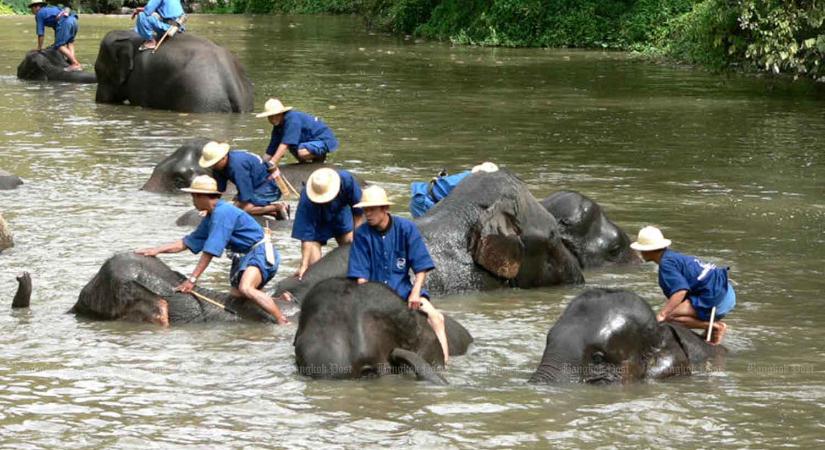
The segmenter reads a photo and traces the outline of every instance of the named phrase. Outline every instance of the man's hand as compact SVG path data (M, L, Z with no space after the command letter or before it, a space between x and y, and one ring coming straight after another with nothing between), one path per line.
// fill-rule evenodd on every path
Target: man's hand
M667 320L668 313L667 315L664 311L660 311L657 315L656 318L657 322L663 322Z
M275 180L281 176L281 172L280 171L277 167L269 174L268 178L273 181L277 181L278 180Z
M139 255L152 257L156 256L160 253L158 249L159 248L147 248L143 249L139 249L134 252Z
M131 20L134 20L135 18L139 13L144 11L144 7L137 7L133 12L131 16Z
M187 280L184 280L181 284L176 287L175 290L176 291L184 293L190 293L193 289L195 285L191 281Z
M411 293L408 298L407 300L408 306L409 309L414 310L418 310L421 306L421 301L420 296L414 293Z

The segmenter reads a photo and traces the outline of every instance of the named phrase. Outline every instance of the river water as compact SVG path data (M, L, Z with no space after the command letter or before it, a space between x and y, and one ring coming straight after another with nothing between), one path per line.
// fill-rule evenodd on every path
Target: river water
M147 325L82 321L65 313L106 258L115 252L167 242L185 234L173 221L190 207L187 196L162 196L138 191L155 164L191 136L230 139L236 147L263 152L270 128L251 114L184 114L94 103L95 86L18 82L15 65L35 43L33 17L0 17L0 168L24 177L25 186L0 193L0 209L15 233L16 247L0 255L0 361L0 441L3 447L168 447L259 446L316 448L376 446L465 447L742 446L822 446L825 436L822 412L825 400L823 308L825 220L824 180L825 94L810 85L715 74L636 61L623 54L566 50L466 48L371 34L353 17L194 16L188 28L234 51L246 67L255 86L257 110L270 95L326 119L343 144L331 160L387 188L401 213L408 199L408 182L431 178L441 167L455 172L489 159L521 175L537 199L561 189L575 189L597 200L630 235L650 222L662 227L676 249L731 266L739 303L727 321L730 356L724 369L683 378L621 387L526 385L542 354L546 332L580 287L511 290L437 299L439 306L462 322L477 339L467 355L451 359L448 387L433 387L402 377L346 382L314 381L297 375L291 341L296 328L249 324L157 328ZM660 306L655 265L586 272L588 286L625 286ZM128 18L83 16L77 46L81 63L92 66L100 39L110 29L129 27ZM18 271L33 273L34 292L30 311L8 311ZM279 277L296 269L300 246L285 234L277 237L285 261ZM202 283L224 289L229 263L224 259L212 264ZM187 273L197 261L191 254L162 257L173 267Z

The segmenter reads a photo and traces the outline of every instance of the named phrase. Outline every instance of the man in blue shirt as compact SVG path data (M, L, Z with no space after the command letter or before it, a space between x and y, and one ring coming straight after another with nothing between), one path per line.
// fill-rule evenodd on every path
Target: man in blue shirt
M340 246L352 241L352 230L363 222L363 211L355 205L361 200L362 191L356 179L346 170L337 171L330 168L321 168L311 174L300 196L292 232L292 237L301 241L302 263L296 274L300 280L308 268L321 258L321 248L333 236Z
M433 329L442 347L445 365L449 357L449 352L443 314L432 306L429 295L423 287L427 273L436 267L414 222L389 214L389 206L394 203L388 201L386 193L380 186L370 186L364 190L362 201L356 205L364 210L367 225L356 227L349 257L347 277L355 279L361 284L371 281L385 284L407 302L409 309L421 311L428 317L428 322ZM414 274L414 283L410 282L410 269Z
M475 166L471 170L449 175L443 170L438 177L434 177L429 183L423 182L415 182L411 183L411 196L409 207L412 217L416 218L422 216L437 203L449 195L450 193L461 181L472 173L483 172L493 172L498 171L498 166L491 162L485 162Z
M272 162L276 168L287 151L293 154L299 162L321 162L325 160L327 153L335 151L338 147L338 142L332 131L320 118L295 110L291 106L286 107L277 99L271 98L266 102L264 111L256 115L256 117L267 117L269 122L273 125L270 142L266 150L264 160Z
M141 51L154 49L157 45L157 38L161 37L173 24L180 24L180 19L185 14L180 0L150 0L145 7L136 8L131 17L133 19L137 18L135 30L145 41L138 49Z
M639 231L637 242L631 243L631 248L640 252L643 260L656 262L659 267L658 279L660 287L668 300L657 315L657 320L675 322L690 328L708 330L712 309L716 308L711 339L712 344L720 344L728 328L722 320L734 307L736 302L734 289L728 278L728 268L717 268L714 264L702 262L695 257L685 255L669 249L671 241L665 238L659 228L648 226Z
M45 1L40 0L30 3L28 6L35 16L36 22L37 46L37 51L43 50L45 27L49 27L55 29L55 40L53 47L66 57L70 65L63 70L70 71L78 71L82 68L76 57L74 43L78 29L77 19L77 15L68 8L62 9L55 6L48 6Z
M219 191L225 192L229 180L237 187L238 193L235 206L252 215L275 214L278 218L287 216L287 208L285 204L277 202L282 194L275 181L269 178L268 167L259 156L243 151L238 150L230 151L230 144L211 141L204 145L199 163L200 167L212 169Z
M175 290L185 293L191 292L198 279L210 263L213 257L220 257L226 249L234 253L230 274L231 294L237 296L252 300L262 309L273 316L279 324L289 324L271 297L261 290L266 283L274 277L280 262L280 255L274 249L268 260L266 247L271 244L265 241L263 229L251 216L230 204L220 200L221 193L217 190L217 182L207 175L200 175L193 180L190 187L181 190L192 194L193 205L200 211L205 211L206 215L196 230L178 241L157 247L137 250L137 253L146 256L155 256L161 253L177 253L188 249L196 254L202 252L199 262L189 277L178 286Z

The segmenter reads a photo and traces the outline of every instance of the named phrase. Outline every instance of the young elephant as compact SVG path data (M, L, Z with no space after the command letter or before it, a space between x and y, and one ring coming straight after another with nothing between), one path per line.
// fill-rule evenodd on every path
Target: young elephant
M17 71L17 78L22 80L45 81L56 81L76 83L96 83L97 79L94 73L77 70L78 71L66 71L65 68L69 67L69 63L64 55L54 48L48 48L41 51L33 50L29 51L18 66Z
M164 326L183 323L245 320L273 322L273 318L249 301L231 297L227 294L200 288L196 290L201 294L224 305L225 310L190 295L173 291L187 277L172 270L158 258L141 256L130 252L114 255L105 262L99 271L82 290L76 303L69 312L81 316L99 320L122 320L153 323Z
M658 322L649 304L640 297L628 291L611 289L589 289L573 299L548 333L546 346L540 365L529 381L533 383L551 383L576 382L596 384L622 383L690 374L695 369L708 362L719 363L727 351L723 347L710 345L695 333L679 325Z
M299 372L312 377L341 379L388 374L411 368L418 378L437 383L447 383L433 368L443 365L444 359L440 344L424 315L408 309L404 301L385 285L378 283L359 284L352 280L333 277L315 285L301 305L301 313L295 341L296 362ZM467 330L453 319L445 316L446 331L451 356L464 354L473 339Z

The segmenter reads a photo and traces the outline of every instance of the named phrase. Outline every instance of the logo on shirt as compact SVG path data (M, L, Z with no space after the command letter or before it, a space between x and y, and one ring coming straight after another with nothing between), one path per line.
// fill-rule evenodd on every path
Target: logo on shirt
M400 270L405 268L406 264L406 259L402 257L401 258L397 258L396 263L396 268Z
M698 277L697 276L697 280L703 280L708 274L712 270L716 269L716 265L711 263L703 263L697 259L694 259L694 262L698 264L702 269L702 271Z

